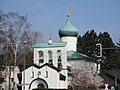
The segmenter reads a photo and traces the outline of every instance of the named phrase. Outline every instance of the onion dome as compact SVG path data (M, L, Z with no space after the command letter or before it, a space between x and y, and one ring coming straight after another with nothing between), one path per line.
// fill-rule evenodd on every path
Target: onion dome
M59 35L60 37L69 36L77 37L78 33L78 29L73 25L71 23L69 19L70 15L69 10L67 16L67 21L64 26L59 29Z

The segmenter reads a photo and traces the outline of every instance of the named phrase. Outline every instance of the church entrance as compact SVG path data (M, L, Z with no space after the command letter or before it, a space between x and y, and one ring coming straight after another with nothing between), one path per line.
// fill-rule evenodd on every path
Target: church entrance
M43 84L38 84L37 89L38 90L44 90L45 88Z
M34 90L46 90L43 84L38 84L37 88L35 89L31 89Z
M48 89L48 85L46 81L40 78L36 78L38 79L34 79L31 83L29 87L30 90L47 90Z

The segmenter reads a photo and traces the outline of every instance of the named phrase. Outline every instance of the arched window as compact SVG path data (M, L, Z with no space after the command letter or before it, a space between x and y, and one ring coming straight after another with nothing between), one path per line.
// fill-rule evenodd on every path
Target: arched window
M62 68L62 61L61 57L62 55L61 50L59 50L57 51L58 63L58 68Z
M50 49L48 52L49 62L49 64L53 65L53 53Z
M38 61L39 59L39 64L42 63L44 63L44 55L43 51L40 51L38 52L39 56Z

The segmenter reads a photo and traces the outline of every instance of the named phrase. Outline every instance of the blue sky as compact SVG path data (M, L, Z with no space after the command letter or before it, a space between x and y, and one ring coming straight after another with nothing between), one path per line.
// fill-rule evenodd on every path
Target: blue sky
M93 29L98 33L101 32L109 32L112 38L115 43L118 42L118 41L120 37L120 0L0 0L0 10L4 12L5 13L9 12L13 12L13 11L18 13L21 15L27 15L28 17L29 22L32 24L32 29L35 30L39 30L43 35L44 36L43 41L46 43L51 33L51 35L54 43L59 41L58 30L65 24L67 15L67 8L69 5L70 9L70 14L71 12L70 19L71 23L77 27L79 31L79 34L82 35L87 31Z

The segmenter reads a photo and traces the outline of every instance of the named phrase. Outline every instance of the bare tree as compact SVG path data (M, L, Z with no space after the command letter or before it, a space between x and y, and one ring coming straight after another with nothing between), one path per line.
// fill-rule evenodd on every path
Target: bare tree
M2 37L0 37L0 39L3 45L4 54L6 62L5 64L6 66L13 65L15 67L16 67L17 61L21 61L22 63L20 64L23 64L23 61L20 60L23 60L23 51L25 51L25 49L28 53L31 52L32 54L33 50L32 52L32 47L39 39L40 41L41 35L41 33L36 31L32 31L31 26L31 25L28 21L27 16L21 16L18 14L14 12L8 13L4 13L0 12L0 30ZM27 55L26 56L27 59L27 56L30 57L31 53L30 55ZM27 46L25 46L25 41L27 44ZM12 74L15 75L15 72ZM28 64L28 61L27 62ZM14 86L13 87L14 89Z
M14 12L10 13L6 13L8 14L0 13L1 22L0 23L0 30L2 33L4 41L4 46L5 50L7 46L8 47L10 51L11 52L13 53L10 53L14 55L11 55L12 61L14 58L14 60L16 64L16 60L24 50L25 46L23 44L25 40L27 43L27 49L28 51L32 51L32 46L41 39L41 33L36 31L32 31L31 28L31 24L28 22L27 17L28 16L21 16L18 14ZM2 41L2 38L1 39Z

